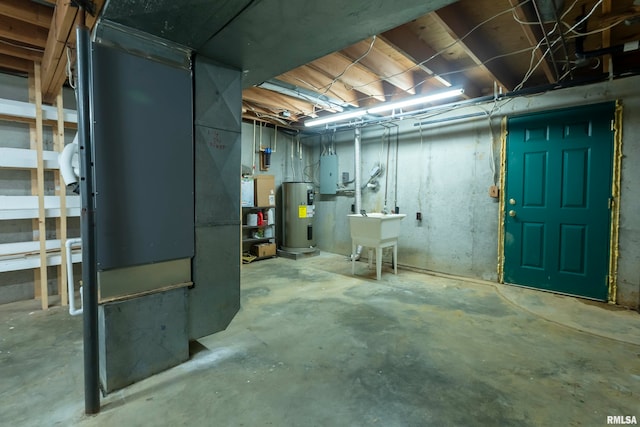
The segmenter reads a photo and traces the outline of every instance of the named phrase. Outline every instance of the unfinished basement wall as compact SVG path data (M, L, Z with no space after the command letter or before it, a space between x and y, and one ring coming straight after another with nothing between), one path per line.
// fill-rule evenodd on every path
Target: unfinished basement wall
M16 271L0 272L0 304L34 298L34 269ZM31 195L31 174L30 170L6 169L0 168L0 195L11 196L24 196ZM34 233L31 219L0 220L0 244L37 240L38 236L37 229ZM29 124L21 123L5 120L0 120L0 147L28 149L30 145ZM23 77L0 73L0 98L17 101L28 102L28 80ZM68 238L80 237L80 225L79 218L68 217ZM48 267L48 286L50 295L57 294L56 267ZM74 109L76 104L73 90L65 89L63 93L63 101L65 108ZM53 150L53 135L51 126L44 126L44 150ZM54 195L53 171L45 171L45 195ZM46 220L47 239L55 239L55 218ZM66 143L71 143L75 133L67 128L65 135ZM81 273L80 264L74 264L75 277L79 278Z
M499 178L500 120L505 116L620 99L624 107L623 124L623 154L620 211L620 255L618 265L618 304L638 308L640 284L640 170L640 145L637 138L640 132L640 76L616 81L555 91L544 94L507 100L498 103L490 121L484 113L493 110L493 103L475 107L467 107L419 120L407 119L396 122L397 127L371 126L362 129L362 175L365 183L372 167L378 162L384 165L385 173L378 178L378 190L364 189L361 207L368 211L380 211L386 206L390 210L396 206L407 215L403 223L399 241L399 264L427 270L493 281L497 280L498 235L499 217L497 200L488 196L488 189L494 182L492 158ZM316 197L317 207L316 228L320 250L347 255L351 250L347 216L351 211L354 197L342 195ZM348 172L353 177L353 129L336 132L336 150L339 160L339 173ZM315 136L314 162L318 161L329 139ZM475 115L482 115L457 121L416 125L420 122L428 122L454 116ZM396 131L398 143L397 157L395 151ZM419 211L423 221L415 219ZM390 146L388 165L386 152Z
M242 152L241 156L242 174L251 175L269 174L275 176L276 196L276 235L279 247L282 242L282 197L281 188L283 182L296 181L313 181L314 174L317 169L317 160L314 156L313 145L308 145L315 139L302 135L298 136L294 131L283 130L282 128L275 129L272 125L267 126L258 122L246 122L242 123L241 137L242 141ZM264 148L270 147L273 151L271 157L271 164L268 170L260 170L260 146Z

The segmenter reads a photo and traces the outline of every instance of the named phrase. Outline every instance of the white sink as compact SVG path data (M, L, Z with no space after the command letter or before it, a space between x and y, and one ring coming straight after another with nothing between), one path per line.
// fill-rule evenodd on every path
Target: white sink
M366 213L367 217L360 214L354 214L348 215L350 224L351 239L357 239L359 245L371 247L375 247L382 243L397 239L400 229L400 223L407 214L393 214L371 213Z
M357 246L364 246L370 248L369 264L371 267L372 253L372 249L376 249L376 267L377 279L380 280L381 276L381 269L382 249L386 247L393 247L393 258L394 274L397 274L397 241L400 229L400 224L406 215L402 214L367 213L366 216L359 214L354 214L348 215L349 219L352 244L352 254L355 254ZM355 274L355 255L352 258L352 274Z

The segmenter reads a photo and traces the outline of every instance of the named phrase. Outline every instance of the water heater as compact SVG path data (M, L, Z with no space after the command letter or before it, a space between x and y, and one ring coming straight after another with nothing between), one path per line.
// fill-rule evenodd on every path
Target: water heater
M314 199L314 188L312 183L306 182L284 182L282 186L283 204L284 209L283 214L283 240L282 249L286 251L299 252L314 252L316 246L313 225L313 221L315 212Z

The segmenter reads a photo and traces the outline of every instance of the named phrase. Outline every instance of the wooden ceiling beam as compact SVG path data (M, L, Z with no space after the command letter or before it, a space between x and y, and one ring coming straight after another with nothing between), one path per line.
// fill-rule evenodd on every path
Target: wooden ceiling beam
M20 43L42 48L46 45L47 35L47 30L43 28L6 16L0 15L0 37Z
M497 52L494 52L489 42L483 38L478 30L475 31L472 37L467 37L458 43L478 66L482 68L495 82L508 90L512 90L517 83L515 77L509 74L507 68L501 65L499 60L487 62L490 58L497 56ZM458 40L470 32L473 27L471 21L465 18L464 14L454 3L431 13L435 20L456 40Z
M314 104L304 101L268 90L256 87L252 87L243 90L242 95L243 100L265 107L272 109L276 112L287 110L294 114L301 115L309 115L314 113Z
M607 27L602 33L602 47L607 48L611 46L611 29ZM602 4L602 14L605 15L611 14L612 10L612 4L611 0L604 0ZM611 54L603 55L603 72L608 73L610 69Z
M48 36L42 63L42 78L43 98L45 102L50 103L54 102L57 94L67 78L65 70L67 59L65 46L74 47L76 39L74 27L77 17L77 8L73 7L68 0L57 0L50 30ZM90 31L95 25L106 0L95 0L96 16L86 15L86 24Z
M32 61L40 61L44 52L40 50L35 50L11 45L0 42L0 54L2 54Z
M335 98L353 106L358 108L358 96L356 92L345 87L342 82L337 82L332 85L333 79L311 67L304 65L285 73L277 77L277 79L296 86L314 91L320 94L323 94L329 97Z
M534 33L531 25L521 24L520 25L531 47L534 48L540 41ZM529 21L529 19L517 0L509 0L510 4L514 8L514 12L517 18L522 21L527 22ZM539 64L549 83L553 83L556 79L547 59L546 58ZM538 61L543 57L543 49L540 47L535 49L535 56Z
M400 65L382 52L375 44L384 43L376 39L372 45L370 40L363 41L350 46L342 50L343 54L354 61L360 59L359 63L392 85L411 95L415 95L415 84L411 70Z
M419 69L423 71L429 75L434 76L431 80L438 86L442 88L447 87L442 80L435 78L435 76L443 76L442 79L451 84L457 86L462 86L465 90L465 96L470 97L476 97L481 95L480 89L470 81L464 79L464 74L460 73L455 73L450 67L447 61L438 56L436 51L425 43L414 34L405 26L401 26L380 34L383 40L412 61L417 64Z
M33 62L22 58L18 58L13 56L9 56L4 54L0 54L0 68L18 72L27 73L33 69Z
M385 96L381 80L378 76L365 68L359 64L354 64L352 60L339 53L335 53L327 55L312 62L309 65L319 71L324 73L331 78L341 81L350 89L356 89L370 97L380 101L385 101Z
M38 26L47 29L50 27L53 9L49 7L31 1L21 0L3 0L0 3L0 14L14 19Z

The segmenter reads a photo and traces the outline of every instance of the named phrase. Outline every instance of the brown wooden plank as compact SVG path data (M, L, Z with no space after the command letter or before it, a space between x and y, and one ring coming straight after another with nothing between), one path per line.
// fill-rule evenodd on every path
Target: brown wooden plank
M54 101L59 89L64 83L67 78L65 70L67 59L65 46L69 46L73 48L75 46L76 38L74 25L77 19L77 9L72 7L67 0L58 0L56 4L56 12L54 15L55 25L53 25L47 40L47 45L43 59L43 97L45 101L51 103ZM91 30L95 25L106 0L94 0L96 16L86 15L86 25ZM58 27L58 31L53 30Z
M492 51L491 44L486 40L476 31L472 37L467 37L459 43L478 66L484 70L496 83L510 91L517 84L515 76L511 75L506 67L501 66L501 61L498 60L484 63L491 58L497 56L497 52ZM463 15L455 3L444 7L432 13L433 16L444 29L455 39L460 39L472 30L472 23Z
M23 22L9 17L0 15L0 37L25 44L42 48L46 45L47 35L47 30L41 27Z
M376 43L380 43L376 39L371 46L371 39L369 39L350 46L342 50L343 54L354 61L360 59L359 63L389 83L400 89L408 94L413 95L416 93L414 86L413 75L410 68L404 67L396 62L377 48Z
M3 0L0 3L0 15L4 15L24 22L48 29L51 23L51 19L53 12L53 8L45 6L32 1L20 0Z
M7 44L0 42L0 54L7 55L13 57L25 59L31 61L41 61L44 50L37 48L32 48L20 47Z
M315 91L326 96L338 99L357 108L358 106L358 97L356 92L345 87L343 83L339 82L332 85L332 79L326 75L308 66L304 65L277 77L277 79L300 87Z
M379 101L385 101L385 95L381 80L378 76L359 64L352 65L354 61L339 53L332 53L316 60L308 64L308 65L325 74L336 81L342 81L349 88L355 89Z
M66 187L61 177L60 169L54 171L54 184L56 192L60 199L60 217L56 218L56 237L60 239L61 255L61 263L58 267L57 284L62 306L67 306L69 298L73 298L73 295L68 295L67 282L67 253L65 246L67 239L66 193ZM57 114L58 118L54 131L54 151L61 152L64 148L64 121L62 88L61 88L56 99Z
M422 70L431 75L445 75L451 71L449 64L443 59L438 56L436 51L422 41L405 26L401 26L383 33L379 36L387 43L393 47L419 66ZM452 78L448 76L444 78L450 82ZM440 82L442 87L446 86Z
M28 74L28 92L29 102L35 103L35 83L34 68L32 67ZM38 268L33 270L34 284L34 296L36 299L41 297L41 270ZM36 137L35 120L29 120L29 132L30 150L37 150ZM31 194L37 197L38 191L38 186L37 171L34 169L30 169L30 178ZM31 221L32 227L32 236L33 240L39 240L39 223L38 219L34 219Z
M27 73L31 70L33 66L33 62L25 59L6 55L4 54L0 54L0 68L3 68L7 70L18 71L18 72Z
M42 106L41 77L41 70L40 63L34 63L35 98L36 112L36 122L35 127L36 135L37 169L38 214L40 250L40 289L41 306L43 310L48 309L48 293L46 239L46 233L44 195L44 175L43 146L44 142L43 133Z

